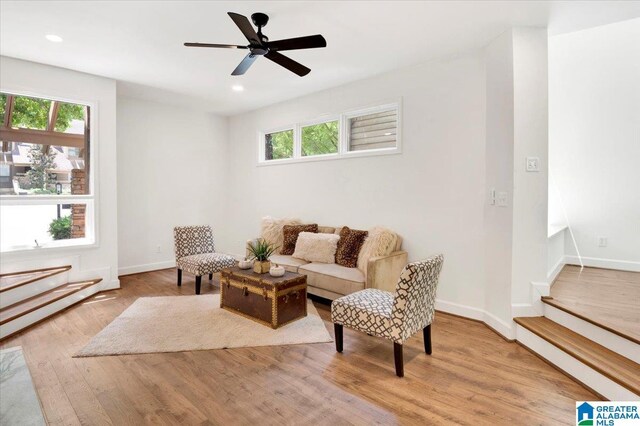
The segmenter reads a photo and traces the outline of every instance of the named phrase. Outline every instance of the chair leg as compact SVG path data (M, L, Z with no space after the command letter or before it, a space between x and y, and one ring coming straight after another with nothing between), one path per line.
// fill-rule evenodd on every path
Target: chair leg
M213 273L210 273L209 276L209 280L212 280L213 278Z
M398 343L394 342L394 358L395 362L396 374L399 378L404 376L403 353L403 345Z
M195 287L195 294L198 295L200 294L201 290L201 276L196 276Z
M334 330L336 346L336 351L340 353L343 352L343 325L341 324L334 324Z
M182 271L181 269L177 269L177 286L181 286L182 284Z
M423 330L423 335L425 352L430 355L432 354L431 333L431 324L428 324Z

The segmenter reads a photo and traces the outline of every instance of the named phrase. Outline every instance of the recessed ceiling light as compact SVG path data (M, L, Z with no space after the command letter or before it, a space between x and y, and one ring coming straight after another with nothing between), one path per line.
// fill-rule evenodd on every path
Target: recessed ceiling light
M50 34L45 36L46 39L52 42L58 43L63 41L62 37L52 34Z
M240 92L244 91L244 87L241 85L233 85L232 88L233 91Z

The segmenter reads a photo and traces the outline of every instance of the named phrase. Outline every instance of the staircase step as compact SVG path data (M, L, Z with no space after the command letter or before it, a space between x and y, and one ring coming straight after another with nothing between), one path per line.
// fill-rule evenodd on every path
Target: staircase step
M71 265L65 265L65 266L45 268L2 274L0 274L0 293L17 288L30 283L55 275L65 272L71 269Z
M591 340L564 327L545 317L519 317L513 319L516 323L565 352L604 376L635 394L640 396L640 364L622 356Z
M53 288L45 292L21 301L12 305L5 307L0 310L0 325L5 324L68 296L78 292L86 288L95 285L103 280L99 278L97 279L64 284Z
M608 323L606 318L596 317L589 315L589 309L581 306L578 306L574 303L548 296L541 297L543 303L554 307L592 324L633 342L640 345L640 323L635 323L632 319L628 322L639 330L635 333L634 333L631 328L624 330L618 327L614 327Z

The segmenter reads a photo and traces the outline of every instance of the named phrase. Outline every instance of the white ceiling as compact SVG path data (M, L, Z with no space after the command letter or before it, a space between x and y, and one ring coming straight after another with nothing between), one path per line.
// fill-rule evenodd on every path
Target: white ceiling
M235 114L398 68L482 46L511 26L548 26L552 35L628 19L640 16L640 1L509 1L442 1L420 2L382 1L243 2L165 1L113 1L107 2L77 1L1 1L0 6L0 54L40 62L113 78L119 81L118 90L126 96L193 106L226 115ZM259 58L246 75L234 77L229 74L247 53L241 50L183 48L184 41L241 44L247 42L227 14L228 10L248 16L257 10L266 13L272 18L264 30L271 40L322 33L328 42L328 48L288 52L287 55L312 69L309 75L301 78L263 58ZM63 36L63 43L52 43L43 38L47 33ZM239 93L230 90L233 84L242 84L246 91Z

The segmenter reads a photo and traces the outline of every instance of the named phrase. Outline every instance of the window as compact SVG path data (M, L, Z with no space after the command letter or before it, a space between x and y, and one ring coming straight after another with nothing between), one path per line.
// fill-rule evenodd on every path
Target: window
M303 156L323 155L337 153L339 148L339 137L338 120L302 127L301 141L302 145L301 152Z
M86 105L5 93L0 93L0 141L1 145L0 166L0 208L1 224L0 247L2 251L66 245L91 244L95 242L93 221L94 197L92 190L90 168L89 118L90 108Z
M259 137L260 145L259 163L270 164L311 160L345 158L366 155L395 154L400 152L400 125L399 102L360 110L345 112L327 119L296 124L284 129L261 133Z
M397 140L397 109L392 109L386 111L356 116L348 118L349 151L359 151L363 150L395 148Z
M265 145L265 160L274 160L292 158L293 156L293 130L286 130L267 134L266 134L264 139Z

